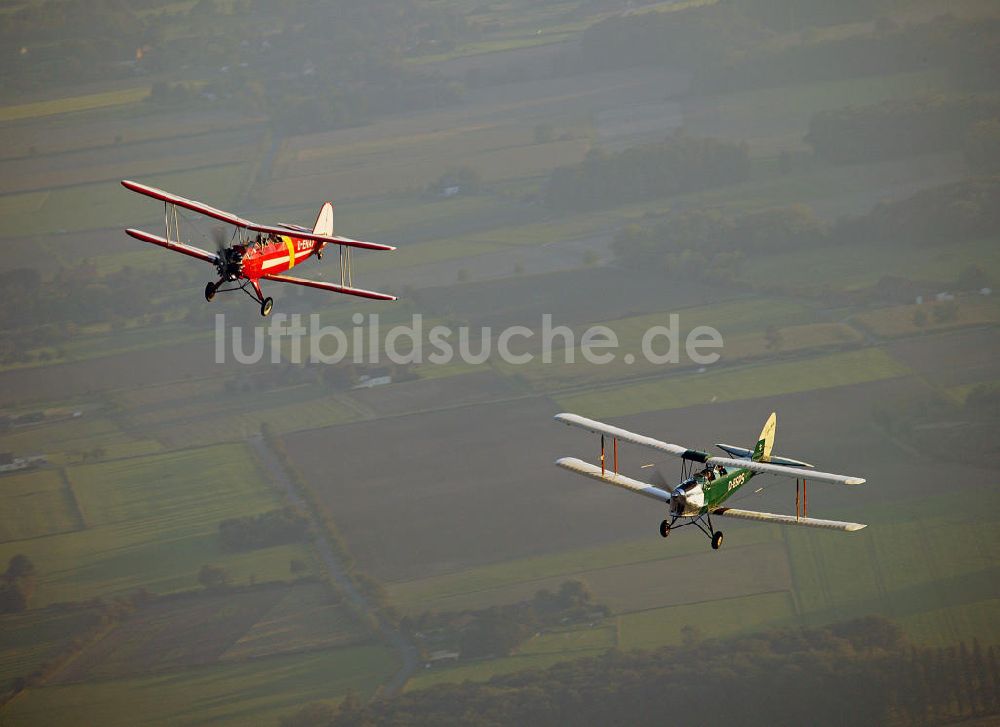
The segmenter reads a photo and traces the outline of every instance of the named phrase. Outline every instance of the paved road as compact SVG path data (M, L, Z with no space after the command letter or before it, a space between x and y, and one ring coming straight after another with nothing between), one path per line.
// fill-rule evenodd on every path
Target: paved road
M357 588L339 560L325 533L306 502L296 488L281 462L262 437L258 435L250 438L249 443L260 458L274 483L287 494L290 503L309 515L317 535L315 543L317 552L327 572L349 600L360 610L375 617L380 634L397 652L401 661L401 669L384 685L383 696L393 696L401 691L418 666L418 651L402 632L383 618L365 595Z

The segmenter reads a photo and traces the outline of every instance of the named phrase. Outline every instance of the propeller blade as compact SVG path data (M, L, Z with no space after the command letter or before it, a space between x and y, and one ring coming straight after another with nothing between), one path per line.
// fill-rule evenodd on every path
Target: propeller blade
M217 252L221 255L222 251L225 249L227 241L225 228L221 227L214 227L212 231L212 238L215 243Z
M672 489L671 484L664 476L660 470L657 467L650 476L647 483L668 491L668 492Z

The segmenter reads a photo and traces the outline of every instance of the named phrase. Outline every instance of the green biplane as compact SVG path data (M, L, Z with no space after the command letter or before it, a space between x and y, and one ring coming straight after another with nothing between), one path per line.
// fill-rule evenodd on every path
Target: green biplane
M570 457L565 457L555 461L558 467L658 500L668 506L668 517L660 523L660 535L666 539L672 530L685 525L695 525L709 538L713 549L721 547L723 534L712 526L712 516L718 516L788 525L795 525L851 532L865 528L864 524L819 519L807 517L807 480L858 486L866 481L862 478L815 471L809 463L773 455L772 450L776 425L776 413L771 413L753 450L725 444L716 445L730 456L721 457L661 441L571 413L562 413L555 416L557 421L601 435L601 467ZM683 462L682 481L670 490L627 477L618 472L618 440L642 446L680 458ZM758 512L727 507L723 504L758 474L772 474L797 480L795 516ZM605 446L607 437L612 439L613 463L607 467ZM799 514L799 482L802 486L802 514ZM705 466L697 472L693 471L696 463Z

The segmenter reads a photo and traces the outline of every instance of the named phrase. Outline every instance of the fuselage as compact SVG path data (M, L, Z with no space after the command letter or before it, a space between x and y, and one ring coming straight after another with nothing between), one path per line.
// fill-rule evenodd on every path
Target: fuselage
M752 478L755 473L747 469L740 468L722 473L715 470L705 470L682 482L673 489L671 503L671 514L680 517L695 517L715 509L720 506Z
M283 273L322 249L323 243L287 235L262 236L261 242L254 241L247 245L238 245L233 248L240 252L242 262L240 275L251 280L258 280L265 275Z

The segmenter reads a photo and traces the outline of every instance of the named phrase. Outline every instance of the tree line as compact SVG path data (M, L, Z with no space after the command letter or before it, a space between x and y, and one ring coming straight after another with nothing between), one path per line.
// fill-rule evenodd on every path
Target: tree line
M307 518L290 507L283 507L254 515L225 519L219 523L219 533L224 549L231 551L245 551L302 541L307 537L309 526Z
M584 583L577 579L563 582L555 592L542 588L530 599L507 605L454 612L425 612L415 617L404 616L399 623L400 628L411 634L426 658L435 651L452 651L462 660L492 656L507 656L537 632L550 627L605 618L610 612L606 606L594 603L591 592Z
M26 555L16 554L10 558L6 571L0 577L0 613L17 613L27 610L36 585L36 569L34 564Z
M618 152L609 152L599 149L592 150L584 161L579 164L557 168L550 176L544 194L545 204L559 210L583 210L703 190L744 181L749 177L750 163L746 144L710 138L689 136L677 133L660 142L635 146Z

